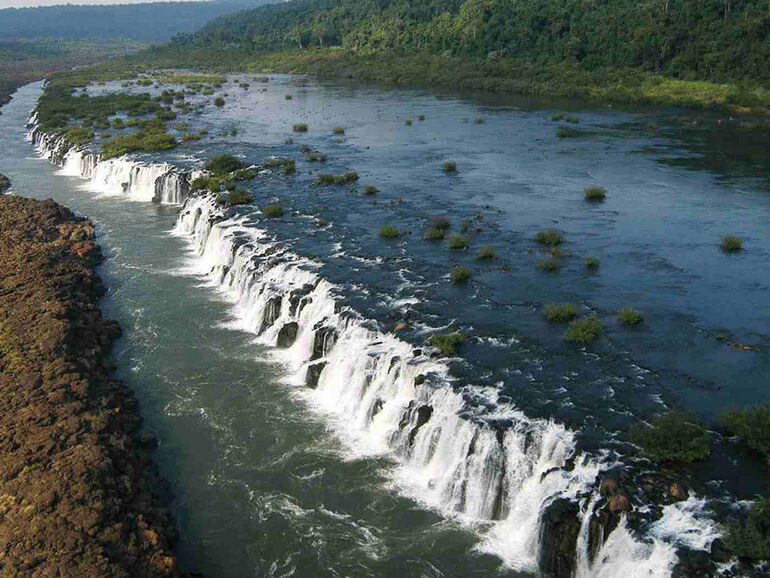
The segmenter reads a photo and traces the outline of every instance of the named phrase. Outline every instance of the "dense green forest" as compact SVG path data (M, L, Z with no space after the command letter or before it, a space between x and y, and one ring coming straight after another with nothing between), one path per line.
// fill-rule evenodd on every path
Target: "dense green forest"
M764 0L355 0L295 0L289 3L259 8L216 19L195 34L179 34L173 42L178 46L197 46L212 51L241 51L249 54L338 47L360 56L376 54L399 56L427 54L489 60L511 58L537 63L576 63L587 72L608 67L629 67L675 78L770 84L770 2Z
M216 0L205 2L157 2L128 5L67 5L25 8L12 8L0 10L0 38L4 40L48 38L62 40L101 38L123 38L146 43L166 41L177 33L194 31L216 17L266 3L270 0Z

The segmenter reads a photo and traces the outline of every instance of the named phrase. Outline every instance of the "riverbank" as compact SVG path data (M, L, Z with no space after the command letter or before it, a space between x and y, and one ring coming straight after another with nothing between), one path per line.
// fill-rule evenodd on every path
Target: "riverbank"
M764 88L700 81L674 79L632 68L600 68L589 71L575 63L540 63L510 58L474 60L446 56L424 55L401 56L391 55L362 55L340 49L313 49L266 54L249 54L198 49L187 46L166 46L128 57L131 63L145 62L150 67L192 68L218 72L236 72L310 74L319 78L343 78L365 82L377 82L395 86L441 87L457 90L476 90L537 96L556 96L586 99L606 103L625 103L714 109L737 113L767 114L770 110L770 91Z
M175 528L158 496L160 481L154 472L149 453L153 438L142 436L136 398L114 378L107 352L120 331L115 321L103 318L95 303L104 291L94 270L101 259L93 225L50 200L44 202L4 195L0 201L0 392L0 564L7 575L47 575L168 577L178 575L172 548Z

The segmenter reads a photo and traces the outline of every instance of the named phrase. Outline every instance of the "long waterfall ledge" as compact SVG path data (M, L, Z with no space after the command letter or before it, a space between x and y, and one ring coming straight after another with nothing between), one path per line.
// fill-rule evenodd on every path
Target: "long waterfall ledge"
M55 575L121 577L177 577L176 560L172 551L174 527L158 495L159 480L153 468L149 452L153 439L141 433L137 400L113 375L107 352L120 331L115 321L103 318L95 303L104 290L94 269L102 259L92 224L51 200L42 202L13 196L0 196L0 515L0 566L7 575Z

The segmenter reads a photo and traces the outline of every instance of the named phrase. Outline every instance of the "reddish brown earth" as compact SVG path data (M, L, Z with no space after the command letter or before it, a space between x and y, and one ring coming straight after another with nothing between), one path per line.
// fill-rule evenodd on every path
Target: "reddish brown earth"
M106 355L119 330L115 321L103 318L95 303L104 290L93 268L102 260L92 225L50 200L44 202L0 195L0 576L156 577L177 576L176 561L172 551L174 529L166 509L158 497L159 480L154 471L145 439L141 438L137 403L130 391L113 378Z

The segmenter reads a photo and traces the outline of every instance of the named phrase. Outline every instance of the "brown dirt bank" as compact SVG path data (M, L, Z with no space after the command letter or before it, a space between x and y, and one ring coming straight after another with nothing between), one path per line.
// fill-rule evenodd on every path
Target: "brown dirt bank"
M178 575L172 549L174 528L157 494L159 481L151 465L147 441L140 436L137 403L130 392L111 376L111 366L105 355L119 330L115 321L103 318L94 304L104 290L93 268L102 260L91 224L50 200L42 202L11 196L0 196L0 573L4 576L169 577Z

